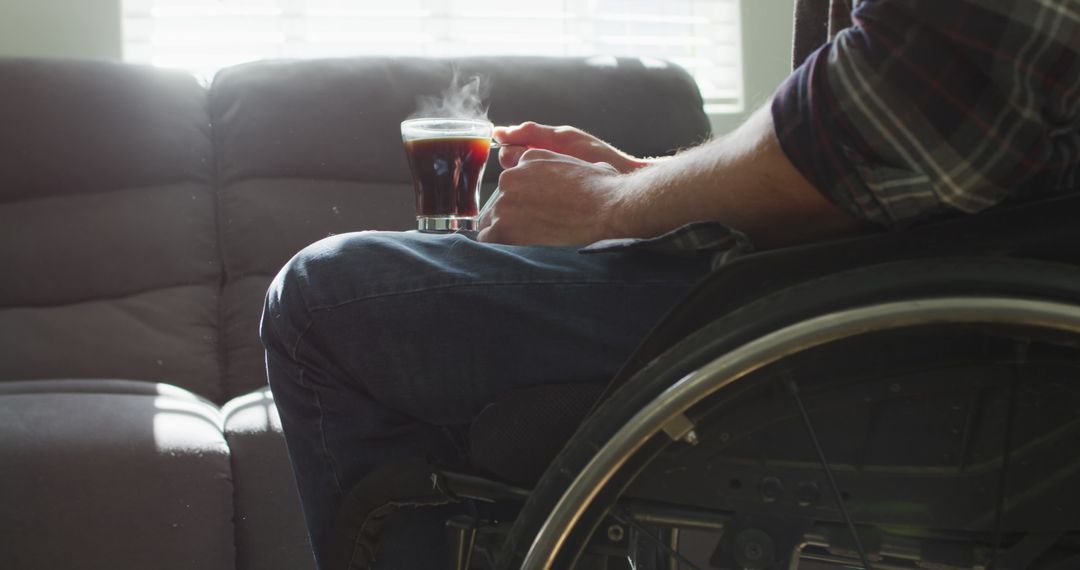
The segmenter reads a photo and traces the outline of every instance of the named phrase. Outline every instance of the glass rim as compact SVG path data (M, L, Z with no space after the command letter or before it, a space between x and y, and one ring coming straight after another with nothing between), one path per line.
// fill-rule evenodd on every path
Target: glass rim
M422 117L403 120L401 124L402 127L415 125L437 123L443 123L464 125L473 126L495 126L490 120L486 119L452 118L428 117Z
M490 139L495 125L491 121L479 119L466 119L420 118L403 121L400 128L403 141L439 138L467 138Z

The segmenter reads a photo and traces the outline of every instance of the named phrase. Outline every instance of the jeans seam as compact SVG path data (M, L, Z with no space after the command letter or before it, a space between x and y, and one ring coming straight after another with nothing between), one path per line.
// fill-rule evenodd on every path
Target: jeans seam
M296 339L293 344L290 351L290 356L294 361L299 362L298 355L299 347L303 338L314 324L314 319L311 314L318 309L309 309L307 321L304 327L299 332ZM302 366L300 370L304 370Z
M344 493L338 472L337 463L333 455L330 451L326 438L326 431L324 425L324 420L325 414L321 402L321 398L315 385L308 383L304 380L304 374L306 367L300 366L298 378L298 383L303 386L307 387L312 393L315 406L318 411L318 418L317 422L319 434L320 445L329 467L336 487L339 494Z
M630 283L623 283L607 281L537 281L512 283L496 281L454 283L415 288L401 291L391 291L384 293L362 295L348 300L326 305L315 306L308 309L309 315L315 312L319 312L341 307L356 302L380 298L392 297L463 287L489 287L493 286L514 287L541 285L560 285L569 286L600 285L608 287L633 287L663 285L685 285L685 281L677 280L653 280ZM308 323L300 333L296 343L297 347L302 336L307 333L313 323L313 319L309 318Z

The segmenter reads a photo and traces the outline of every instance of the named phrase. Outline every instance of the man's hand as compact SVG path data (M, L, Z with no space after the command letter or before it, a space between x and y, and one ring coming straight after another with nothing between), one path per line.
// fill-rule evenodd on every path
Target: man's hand
M479 241L525 245L583 245L618 234L611 215L619 200L619 171L607 162L592 162L565 154L534 148L525 150L515 157L514 164L500 175L499 184L501 192L493 206L479 221Z
M528 149L544 149L592 163L607 163L621 173L628 173L654 162L631 156L615 148L609 144L577 128L566 126L553 126L541 125L531 121L515 126L496 128L493 135L495 140L506 145L500 151L500 163L505 169L517 166L522 155Z
M524 151L500 176L501 197L481 220L479 240L515 244L581 245L608 238L656 236L687 223L702 220L716 220L748 233L759 248L777 247L861 232L864 226L835 205L810 184L784 154L774 132L768 104L734 132L644 168L619 159L627 156L579 131L522 125L518 130L533 131L536 136L517 138L512 128L495 134L498 141L551 141L545 144L566 150L566 154L534 148Z

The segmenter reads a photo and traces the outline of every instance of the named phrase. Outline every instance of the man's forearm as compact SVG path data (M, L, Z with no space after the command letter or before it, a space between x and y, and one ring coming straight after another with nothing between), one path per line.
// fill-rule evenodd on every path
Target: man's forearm
M775 137L771 115L766 105L733 133L624 176L625 190L614 210L616 232L628 236L646 236L657 235L686 223L701 220L717 220L749 234L760 247L767 248L811 241L858 232L862 225L829 201L802 176L786 157Z

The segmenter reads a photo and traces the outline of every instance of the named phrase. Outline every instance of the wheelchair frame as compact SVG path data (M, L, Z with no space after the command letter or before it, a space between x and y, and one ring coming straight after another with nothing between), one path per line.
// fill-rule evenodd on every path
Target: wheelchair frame
M672 440L695 441L694 424L682 414L698 401L772 363L810 348L862 334L930 324L1023 325L1080 335L1080 307L1068 303L1005 297L945 297L884 303L835 312L793 324L762 337L719 357L683 378L631 418L573 480L541 528L526 555L522 570L551 569L569 533L604 486L628 458L647 440L663 430ZM822 543L808 536L804 543Z

